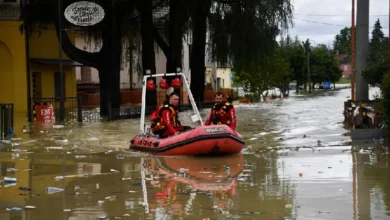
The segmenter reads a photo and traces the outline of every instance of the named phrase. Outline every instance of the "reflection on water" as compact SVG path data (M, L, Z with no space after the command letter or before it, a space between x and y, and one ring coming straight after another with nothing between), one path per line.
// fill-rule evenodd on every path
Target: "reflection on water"
M289 184L278 180L276 165L277 161L276 154L265 154L259 157L251 155L246 156L240 155L218 158L162 157L120 157L116 154L101 154L79 159L65 154L31 154L27 167L23 165L25 160L14 159L16 169L33 169L6 173L8 177L17 177L17 185L1 188L0 205L0 219L27 219L22 216L29 216L35 219L52 219L51 216L56 215L60 219L94 219L106 216L133 219L155 218L160 219L164 216L169 219L184 218L207 218L243 216L250 216L257 215L280 218L289 215L285 210L285 205L291 201L292 196ZM6 208L18 207L23 208L27 206L35 206L35 209L26 209L18 211L5 211ZM46 190L47 186L65 190L49 194ZM3 158L2 166L8 162Z
M220 158L158 157L127 151L129 140L138 132L139 120L133 120L81 125L76 124L48 129L38 126L28 134L21 134L11 141L0 146L0 219L9 220L42 219L65 219L69 220L106 219L282 219L389 219L390 199L388 152L378 152L371 154L350 152L349 136L342 135L347 132L341 125L343 102L350 92L346 90L328 92L314 96L292 96L287 99L258 104L237 106L238 132L244 135L247 145L244 154ZM201 113L205 118L209 112L205 110ZM306 145L313 148L298 148ZM275 151L270 147L281 147ZM333 108L323 108L332 104Z

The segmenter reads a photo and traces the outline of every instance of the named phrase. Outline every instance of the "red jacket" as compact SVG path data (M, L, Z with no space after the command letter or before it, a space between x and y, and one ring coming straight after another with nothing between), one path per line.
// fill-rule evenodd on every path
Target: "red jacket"
M151 116L151 120L155 122L155 123L152 127L152 131L155 133L160 133L165 137L169 136L174 135L179 131L183 130L179 120L178 119L177 110L171 105L160 105L156 110Z
M234 130L235 130L236 126L236 117L235 110L232 104L226 102L220 105L216 104L212 107L209 118L206 120L205 125L211 125L211 123L215 124L216 125L221 124L225 124L229 126Z

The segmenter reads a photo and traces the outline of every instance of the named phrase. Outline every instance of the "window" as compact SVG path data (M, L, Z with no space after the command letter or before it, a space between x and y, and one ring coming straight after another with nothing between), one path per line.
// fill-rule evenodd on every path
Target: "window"
M346 65L344 65L344 71L347 71L348 70L348 66Z
M225 88L225 81L226 80L222 79L222 88Z

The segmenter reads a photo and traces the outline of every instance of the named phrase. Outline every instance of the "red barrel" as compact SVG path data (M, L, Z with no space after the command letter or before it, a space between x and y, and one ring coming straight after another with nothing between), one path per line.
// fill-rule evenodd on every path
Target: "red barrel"
M50 104L36 104L34 108L34 119L36 122L53 123L55 122L55 116L52 104L48 103Z

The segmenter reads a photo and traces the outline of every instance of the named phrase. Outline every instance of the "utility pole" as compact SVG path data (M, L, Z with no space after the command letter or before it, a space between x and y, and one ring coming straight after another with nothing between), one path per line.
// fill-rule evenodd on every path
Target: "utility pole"
M367 67L367 60L369 52L369 0L357 0L357 5L356 28L356 90L355 101L364 101L369 100L368 84L362 75L362 71Z
M308 71L307 75L308 79L308 85L309 89L308 92L311 93L311 85L310 81L311 83L310 67L310 42L308 38L306 41L307 42L302 42L304 46L306 52L307 58L307 67Z
M351 23L352 21L351 30L351 71L350 75L351 79L351 100L354 101L355 99L355 0L352 0L352 14Z

